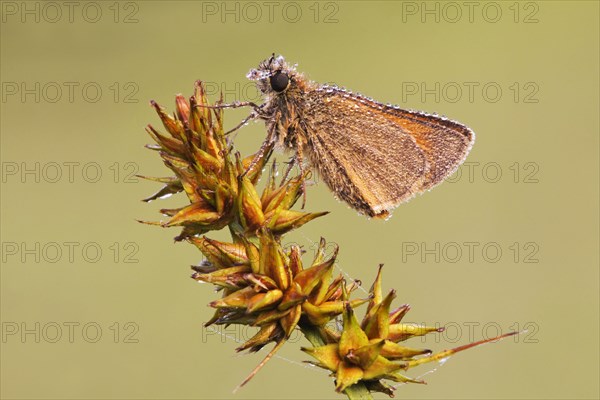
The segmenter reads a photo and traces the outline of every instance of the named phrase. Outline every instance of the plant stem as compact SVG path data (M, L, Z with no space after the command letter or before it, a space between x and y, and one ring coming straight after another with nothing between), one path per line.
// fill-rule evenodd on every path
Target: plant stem
M319 332L318 329L313 326L306 324L299 324L300 329L310 343L315 347L322 346L326 344Z
M357 383L347 388L346 388L344 392L350 400L374 400L369 391L363 383Z

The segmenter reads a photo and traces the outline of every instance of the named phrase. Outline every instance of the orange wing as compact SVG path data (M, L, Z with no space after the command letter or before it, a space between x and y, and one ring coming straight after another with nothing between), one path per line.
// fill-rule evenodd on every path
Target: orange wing
M329 187L337 196L362 213L376 217L385 217L394 208L415 195L431 188L453 173L464 160L473 144L475 135L468 127L445 118L383 105L359 95L352 94L335 88L323 87L307 93L302 118L306 144L304 150Z

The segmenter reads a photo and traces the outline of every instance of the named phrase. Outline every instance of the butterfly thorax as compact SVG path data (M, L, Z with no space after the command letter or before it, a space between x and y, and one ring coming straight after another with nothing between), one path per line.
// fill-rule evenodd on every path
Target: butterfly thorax
M307 93L316 89L317 85L309 81L305 80L302 76L297 74L290 83L290 87L285 91L281 93L271 93L266 97L263 109L265 113L265 123L268 130L273 130L275 140L280 147L286 150L297 150L299 146L303 147L307 144L306 129L304 125Z

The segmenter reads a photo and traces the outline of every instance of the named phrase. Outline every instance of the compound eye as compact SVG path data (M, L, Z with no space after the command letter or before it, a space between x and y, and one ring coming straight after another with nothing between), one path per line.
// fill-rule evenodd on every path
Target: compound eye
M273 90L279 93L284 91L288 87L289 83L289 79L287 75L286 74L279 71L274 75L270 77L270 83Z

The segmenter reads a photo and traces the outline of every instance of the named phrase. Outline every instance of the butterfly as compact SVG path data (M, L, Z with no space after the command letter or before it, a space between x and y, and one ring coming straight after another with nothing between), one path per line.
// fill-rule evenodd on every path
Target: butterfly
M305 163L315 168L334 195L362 214L377 218L387 218L394 208L440 183L454 172L465 159L474 143L475 133L467 126L444 117L382 104L372 99L335 86L323 85L310 81L283 57L273 55L247 74L247 78L256 82L265 102L259 105L251 102L237 102L223 107L252 106L253 111L235 130L253 119L264 119L268 134L254 161L259 160L274 145L293 151L295 163L303 170Z

